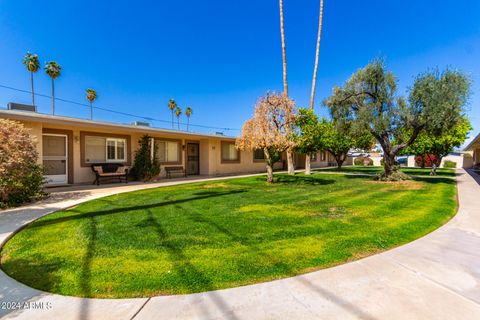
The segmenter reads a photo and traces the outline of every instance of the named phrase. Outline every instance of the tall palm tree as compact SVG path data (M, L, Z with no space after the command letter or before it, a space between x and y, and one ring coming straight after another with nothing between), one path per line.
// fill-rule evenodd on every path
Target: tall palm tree
M185 115L187 116L187 131L189 131L189 121L191 114L192 116L193 111L191 107L189 106L188 106L185 111Z
M283 0L279 0L280 14L280 29L281 37L282 49L283 71L283 78L284 92L288 97L288 91L287 72L287 64L286 49L286 45L284 27L284 21L283 4Z
M97 92L93 89L90 88L86 89L86 97L87 99L90 103L90 118L92 121L93 117L93 103L97 98Z
M318 30L316 48L315 60L313 76L312 83L309 109L313 110L314 101L316 85L317 72L318 68L319 55L320 49L321 37L323 21L323 12L324 0L320 0L320 6L319 19Z
M23 63L26 67L29 72L30 72L31 80L32 105L35 106L34 82L33 75L35 73L40 69L40 65L38 55L36 54L31 54L30 52L26 52L28 53L24 56Z
M282 48L283 72L283 77L284 93L288 98L288 92L287 69L286 45L284 26L283 0L279 0L280 18L280 29ZM287 157L288 175L294 175L295 171L293 163L293 152L290 148L286 150Z
M181 108L177 106L175 109L175 114L177 118L178 131L179 129L180 131L179 121L180 117L182 113L182 112Z
M320 0L320 3L318 29L315 58L314 69L312 83L310 99L310 103L309 107L313 111L316 86L317 73L318 69L319 54L320 50L321 37L323 21L323 12L324 0ZM311 172L311 163L310 154L307 154L305 159L305 174L310 176Z
M171 111L172 115L172 129L174 129L174 112L177 107L177 104L174 99L170 99L168 103L168 106Z
M46 63L45 68L44 68L47 74L51 77L52 81L52 114L56 113L55 112L55 95L54 84L54 80L60 76L61 72L61 66L54 61L51 61Z

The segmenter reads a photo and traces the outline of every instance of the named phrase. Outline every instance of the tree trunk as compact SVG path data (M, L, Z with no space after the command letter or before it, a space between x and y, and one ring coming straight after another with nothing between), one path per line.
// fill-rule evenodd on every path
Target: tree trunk
M180 130L179 121L179 116L177 119L177 126L178 130Z
M319 20L318 31L316 47L316 51L314 69L312 84L310 99L310 104L309 109L313 110L316 85L316 84L318 65L320 46L321 40L321 36L323 20L323 8L324 0L320 0L320 7Z
M267 182L269 183L273 183L273 167L272 160L270 156L270 154L267 148L264 148L264 153L266 165L267 175Z
M187 131L189 131L189 117L187 117Z
M172 129L174 129L174 112L172 108Z
M306 154L305 163L305 175L310 175L311 173L311 161L310 154Z
M340 170L341 169L343 164L345 160L345 157L342 155L338 155L340 156L335 156L335 159L337 163L337 170Z
M287 97L288 96L288 92L287 71L287 66L286 49L286 45L284 29L284 23L283 4L283 0L279 0L280 12L280 30L281 36L282 50L283 70L283 75L284 93Z
M35 106L35 102L34 87L33 72L31 72L31 80L32 96L32 105Z
M54 84L54 80L52 77L52 115L56 114L55 113L55 93Z
M395 155L390 153L384 152L384 157L383 155L384 163L384 173L385 177L389 177L396 171L395 164Z
M287 150L287 158L288 174L291 175L295 175L295 171L293 157L293 152L289 150Z
M90 102L90 119L93 120L93 104L94 103Z
M421 168L425 168L425 155L422 155L421 158Z

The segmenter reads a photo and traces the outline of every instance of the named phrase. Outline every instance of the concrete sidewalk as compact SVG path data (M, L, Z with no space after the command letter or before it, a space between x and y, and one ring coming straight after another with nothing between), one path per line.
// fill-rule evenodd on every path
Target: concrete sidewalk
M480 187L472 177L463 170L458 169L459 213L447 224L429 235L401 247L357 261L295 277L242 287L196 294L172 296L162 296L146 299L87 299L68 297L41 292L19 283L0 271L0 309L0 315L7 319L219 319L480 319ZM132 185L110 189L83 190L72 193L73 199L61 199L62 193L58 193L44 203L0 213L0 243L4 242L12 233L26 223L50 212L92 199L115 193L167 185L181 184L185 180L166 183L142 185ZM5 310L5 302L20 302L31 303L18 310ZM210 178L205 180L216 180L220 178ZM44 307L37 311L34 307Z

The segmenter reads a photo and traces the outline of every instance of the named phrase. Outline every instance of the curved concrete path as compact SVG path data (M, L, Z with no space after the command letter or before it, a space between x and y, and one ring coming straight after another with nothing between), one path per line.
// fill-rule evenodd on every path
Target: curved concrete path
M162 296L146 299L84 299L50 294L33 289L19 283L0 271L0 316L6 319L257 319L462 319L480 319L480 187L474 179L462 169L458 169L459 210L455 218L436 231L416 241L395 249L350 263L291 278L242 287L196 294L172 296ZM73 198L61 200L62 194L55 195L51 200L35 205L0 213L0 243L4 242L10 234L26 223L50 212L88 200L123 191L153 187L158 184L150 184L73 192ZM23 304L20 310L5 310L5 302L15 302ZM166 185L185 183L181 181L161 184Z

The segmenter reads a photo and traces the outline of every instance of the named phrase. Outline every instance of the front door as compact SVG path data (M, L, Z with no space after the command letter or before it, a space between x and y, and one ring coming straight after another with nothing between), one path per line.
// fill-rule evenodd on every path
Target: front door
M199 144L197 143L187 143L187 169L186 171L187 175L198 175L199 173Z
M43 164L45 171L45 177L47 181L47 185L52 185L67 184L68 180L68 139L67 135L55 134L43 134Z

